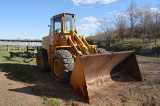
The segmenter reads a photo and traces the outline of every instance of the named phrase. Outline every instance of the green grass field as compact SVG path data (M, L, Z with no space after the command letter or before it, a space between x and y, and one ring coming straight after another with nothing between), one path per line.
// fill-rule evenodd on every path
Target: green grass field
M126 37L123 41L117 40L116 39L114 43L111 43L111 46L124 47L133 47L131 48L136 47L142 46L147 48L156 47L160 46L160 39L157 39L157 41L155 45L155 40L152 39L150 43L149 44L148 39L145 39L144 41L141 39L131 38L133 39L127 38Z

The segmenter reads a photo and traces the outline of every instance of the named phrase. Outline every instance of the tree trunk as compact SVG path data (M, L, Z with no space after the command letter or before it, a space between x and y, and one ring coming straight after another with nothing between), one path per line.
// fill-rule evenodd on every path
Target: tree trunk
M121 40L123 41L123 33L121 36Z
M149 39L149 44L151 41L151 37L149 37L148 41Z
M157 39L155 39L155 46L157 43Z

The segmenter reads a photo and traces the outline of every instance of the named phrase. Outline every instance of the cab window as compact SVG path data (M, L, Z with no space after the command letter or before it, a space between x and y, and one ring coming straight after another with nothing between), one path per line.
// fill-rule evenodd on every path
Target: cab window
M54 26L55 33L60 33L61 31L61 19L62 18L58 17L54 19L54 23L55 27Z
M75 30L75 26L74 21L75 20L73 15L65 15L64 19L65 27L65 31L69 31L72 30L74 31Z

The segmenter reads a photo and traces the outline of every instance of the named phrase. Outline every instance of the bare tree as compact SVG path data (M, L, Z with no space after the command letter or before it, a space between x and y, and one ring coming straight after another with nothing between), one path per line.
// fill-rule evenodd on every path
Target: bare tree
M140 22L139 24L142 26L142 30L143 34L142 33L143 37L142 35L144 41L145 38L148 38L150 43L152 36L152 34L153 24L154 26L153 21L154 12L149 8L145 7L146 8L143 8L139 10Z
M134 37L136 38L140 38L143 33L143 29L142 25L139 24L135 26L134 29Z
M153 23L152 27L153 25L152 29L153 37L155 40L155 44L156 44L158 36L160 35L160 29L159 31L160 27L160 13L159 9L152 11L154 12L153 19Z
M134 37L135 33L134 34L135 25L137 21L138 17L137 12L137 6L136 2L133 1L129 4L131 5L127 8L126 13L126 14L128 18L130 31L130 38Z
M105 43L105 47L110 47L111 39L112 34L113 36L113 21L111 20L109 20L105 18L101 19L98 20L99 25L100 23L98 33L99 33L103 34L105 38L104 39Z
M114 22L117 29L118 34L120 37L122 41L124 37L124 33L127 26L126 19L127 18L123 15L122 14L118 15L115 19L115 22Z

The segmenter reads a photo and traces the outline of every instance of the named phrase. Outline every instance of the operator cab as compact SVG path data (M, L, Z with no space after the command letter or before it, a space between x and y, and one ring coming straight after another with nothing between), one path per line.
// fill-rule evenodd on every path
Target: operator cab
M69 33L72 29L72 31L76 31L75 22L75 15L74 14L66 13L61 13L63 14L59 14L52 17L51 20L50 31L49 35L54 36L52 35L63 33Z

